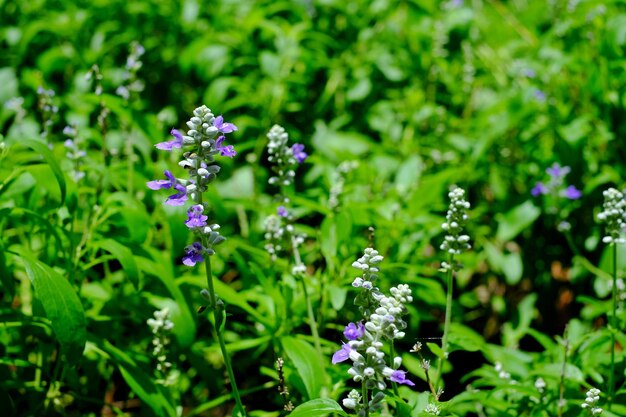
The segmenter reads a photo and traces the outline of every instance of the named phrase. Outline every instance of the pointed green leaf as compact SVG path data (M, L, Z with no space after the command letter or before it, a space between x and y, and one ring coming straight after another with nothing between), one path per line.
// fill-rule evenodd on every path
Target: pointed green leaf
M28 139L20 139L19 143L29 147L41 155L50 167L58 183L60 190L60 204L63 205L66 197L66 184L63 172L50 151L44 142Z
M317 352L310 344L300 339L293 337L284 337L282 340L282 345L289 360L296 369L298 374L302 380L304 384L308 398L315 398L319 397L323 385L326 380L326 376L323 365Z
M108 239L99 243L99 246L113 255L119 261L135 289L139 290L141 287L140 276L138 267L132 252L129 248L112 239Z
M175 410L166 396L165 389L155 383L153 378L145 373L130 356L107 341L102 340L96 345L101 349L108 354L118 367L124 379L135 394L148 406L154 411L156 416L161 417L169 417L177 415Z
M66 360L71 363L76 363L82 356L86 340L86 323L84 310L81 302L77 294L65 277L64 277L47 265L28 256L21 255L28 276L34 287L36 296L41 302L47 317L60 344Z
M347 414L336 401L329 399L316 399L304 403L295 408L289 415L291 417L318 417L327 413L336 413L342 416L347 416Z

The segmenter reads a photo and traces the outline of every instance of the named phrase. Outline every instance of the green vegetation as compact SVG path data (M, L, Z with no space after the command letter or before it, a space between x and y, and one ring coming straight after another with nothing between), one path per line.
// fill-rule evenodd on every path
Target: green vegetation
M408 0L138 1L0 0L0 410L8 416L391 416L626 416L625 207L623 189L626 170L626 4L620 1L532 0Z

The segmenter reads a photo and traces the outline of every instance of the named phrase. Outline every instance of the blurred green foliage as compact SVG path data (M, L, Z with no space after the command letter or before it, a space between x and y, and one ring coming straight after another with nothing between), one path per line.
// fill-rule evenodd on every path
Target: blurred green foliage
M360 319L352 303L352 263L369 243L368 227L375 227L375 245L383 255L381 288L408 282L414 291L406 343L397 350L407 352L416 341L441 337L445 291L438 250L449 187L454 183L467 189L472 208L469 230L474 250L462 256L463 268L456 280L450 362L445 369L444 415L555 416L561 395L563 416L578 416L584 388L593 385L605 391L609 360L606 321L612 257L600 242L602 230L594 220L605 187L623 185L626 125L626 4L620 1L500 0L433 1L225 0L211 2L0 0L0 192L0 353L0 402L11 415L133 416L230 415L231 401L220 354L205 316L195 314L204 280L200 271L182 266L179 261L189 237L182 211L161 205L163 195L147 192L145 183L176 167L175 156L157 154L152 145L167 139L169 129L182 127L194 108L204 103L240 128L232 139L239 155L224 162L209 203L228 241L221 246L214 266L218 293L228 307L227 339L247 407L257 416L283 416L274 361L283 354L287 381L295 405L320 397L340 400L350 385L344 367L330 365L330 355L339 347L343 325ZM301 228L308 236L302 252L323 343L324 360L314 357L302 290L288 273L287 260L272 265L263 248L263 219L274 212L265 153L265 134L275 122L285 126L293 141L305 143L310 154L290 195ZM155 384L147 318L163 306L171 309L175 340L172 356L181 375L174 391ZM567 180L584 192L580 201L534 199L529 191L554 161L572 168ZM63 127L72 124L87 154L83 180L74 181L75 164L65 156ZM144 84L126 100L115 91L129 82L127 59L134 41L146 48L137 77ZM40 137L46 118L36 95L39 87L56 91L51 104L58 107L47 138ZM416 390L400 390L410 407L406 415L420 415L428 402L427 385L421 380ZM405 367L425 379L417 357L405 353ZM67 359L77 366L65 366L60 354L85 345L84 355ZM336 411L334 403L321 399L311 410ZM511 384L493 368L498 361L518 384ZM540 376L547 384L545 396L539 397L534 384ZM93 65L98 65L102 79L85 79ZM626 415L626 409L616 400L612 415ZM624 273L626 254L621 247L619 271ZM624 369L624 355L618 351L618 369ZM572 228L558 231L565 219ZM71 333L58 326L79 326Z

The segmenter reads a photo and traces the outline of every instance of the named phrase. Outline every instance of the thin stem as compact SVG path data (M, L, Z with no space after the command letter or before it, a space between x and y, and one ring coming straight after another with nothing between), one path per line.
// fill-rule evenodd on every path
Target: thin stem
M563 410L563 406L565 405L564 393L565 383L564 384L565 378L567 359L567 355L569 347L569 341L567 337L567 327L564 333L565 337L564 344L564 352L561 373L560 372L559 391L559 400L557 404L557 411L558 417L562 417Z
M618 328L617 319L617 244L613 242L613 266L612 285L612 308L611 327L610 331L611 337L611 365L609 377L609 388L608 409L611 410L612 403L614 398L615 390L615 334Z
M297 278L300 282L304 294L308 317L309 324L314 341L315 347L321 359L323 356L321 346L320 339L317 327L317 323L315 317L314 312L304 279L304 274L298 272ZM291 239L292 245L294 258L296 266L302 265L301 257L297 248L297 244L293 236Z
M363 379L362 382L362 397L365 414L365 417L369 417L369 407L368 392L368 388L367 388L365 379Z
M395 350L394 340L391 340L390 343L390 355L391 361L393 361L396 355ZM392 386L394 394L398 397L399 397L398 385L397 383L392 381Z
M444 326L444 330L442 342L443 357L438 361L437 380L437 387L443 381L442 375L443 363L446 358L447 360L448 352L448 342L449 330L451 321L452 307L453 284L454 272L454 255L450 253L449 258L447 274L447 284L446 307Z
M215 292L213 280L210 256L205 256L205 269L210 300L214 315L214 323L215 333L217 337L230 380L233 395L237 405L245 417L246 413L238 390L230 358L228 354L222 329L223 323L222 324L223 317L219 317L223 309L217 307L217 298ZM203 235L202 238L202 245L207 248L208 245L207 238Z

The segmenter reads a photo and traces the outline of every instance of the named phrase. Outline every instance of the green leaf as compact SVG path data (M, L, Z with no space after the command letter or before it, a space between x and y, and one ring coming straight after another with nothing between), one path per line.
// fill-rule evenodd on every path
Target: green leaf
M50 167L58 183L60 191L60 206L65 202L66 194L67 193L65 179L62 171L55 159L53 155L47 147L46 143L30 139L20 139L19 143L29 147L41 155Z
M164 391L164 388L154 383L154 379L143 371L130 356L107 341L102 339L96 346L108 354L118 367L123 377L133 392L160 417L169 417L177 415L175 409L168 400Z
M86 341L86 323L84 310L78 295L66 279L47 265L25 255L19 255L24 263L27 275L33 284L36 296L41 302L47 317L50 321L53 330L61 346L65 359L72 364L78 362L82 355Z
M326 413L336 413L346 417L348 415L336 401L329 399L315 399L304 403L295 408L289 415L291 417L318 417Z
M535 207L530 200L512 209L504 215L499 215L497 218L499 224L496 235L497 238L502 241L509 241L518 235L522 231L528 228L539 216L541 212L539 208Z
M138 267L132 252L129 248L112 239L107 239L99 243L99 246L110 253L119 261L131 282L137 291L141 288L141 281Z
M290 361L295 367L304 384L308 398L315 398L319 397L323 385L326 380L326 375L323 364L322 364L317 351L308 343L300 339L288 336L282 338L282 345L285 352Z

